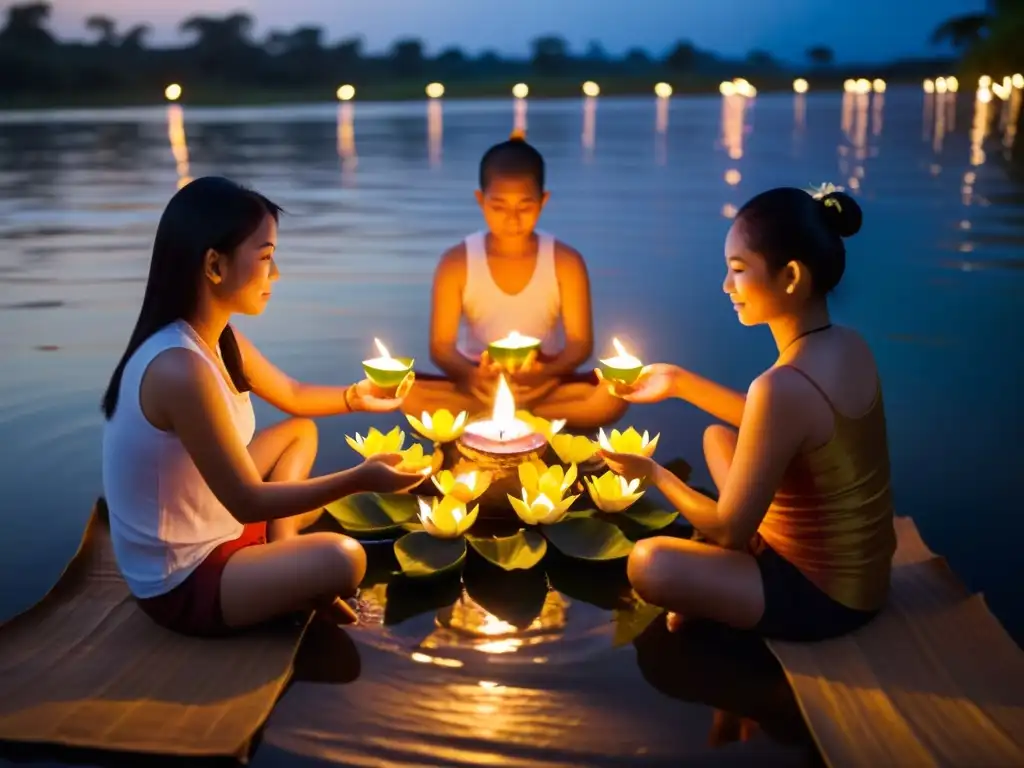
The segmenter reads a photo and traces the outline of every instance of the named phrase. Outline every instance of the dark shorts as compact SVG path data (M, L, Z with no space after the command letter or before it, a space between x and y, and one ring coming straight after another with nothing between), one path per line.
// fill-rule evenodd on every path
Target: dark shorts
M228 560L241 549L266 543L266 522L245 524L240 538L221 544L209 553L199 566L180 584L168 593L149 598L136 600L141 609L157 623L166 628L187 635L210 637L228 634L233 630L225 624L221 610L221 577Z
M836 601L811 582L797 567L785 559L758 537L752 549L762 577L765 605L764 614L754 630L766 638L793 641L816 641L841 636L857 629L871 621L879 612L852 609Z

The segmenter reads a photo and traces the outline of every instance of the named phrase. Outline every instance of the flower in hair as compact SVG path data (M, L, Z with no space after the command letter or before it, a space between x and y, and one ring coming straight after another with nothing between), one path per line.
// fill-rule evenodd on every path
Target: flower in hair
M826 197L826 196L835 192L845 192L845 187L837 186L829 182L826 182L816 187L812 185L807 192L817 200L821 200Z
M820 201L827 207L835 207L841 214L842 208L840 202L833 197L828 197L834 193L846 191L844 187L837 186L829 182L826 182L816 187L812 186L808 191L814 199Z

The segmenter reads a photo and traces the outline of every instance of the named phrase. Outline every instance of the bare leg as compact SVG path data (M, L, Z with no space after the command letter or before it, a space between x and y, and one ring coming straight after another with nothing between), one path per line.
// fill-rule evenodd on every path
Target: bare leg
M747 553L663 536L638 542L628 562L629 577L638 593L647 600L670 610L667 621L670 630L678 629L684 616L709 618L741 629L751 628L759 621L764 610L763 587L759 569L753 557ZM733 459L737 436L735 430L719 425L712 425L704 433L704 450L710 473L720 492L724 485Z
M234 627L250 626L298 610L306 609L316 605L327 609L338 620L346 620L346 613L338 610L339 597L352 596L365 574L367 557L359 542L342 535L322 532L298 536L240 550L226 562L221 581L221 609L225 624Z
M270 482L302 480L308 477L316 456L318 444L317 428L312 420L292 418L270 427L256 435L249 446L250 453L261 475ZM273 521L268 524L268 541L275 541L294 536L300 531L313 524L322 514L324 510L316 510L305 514Z
M656 537L639 541L628 558L627 571L629 579L637 593L647 602L690 617L711 619L738 629L751 629L758 623L764 613L764 597L760 571L754 557L748 553L670 537Z
M625 401L612 395L606 387L585 382L571 382L559 387L531 408L534 414L548 420L565 419L568 427L576 429L593 429L606 426L619 420L627 411L629 404Z

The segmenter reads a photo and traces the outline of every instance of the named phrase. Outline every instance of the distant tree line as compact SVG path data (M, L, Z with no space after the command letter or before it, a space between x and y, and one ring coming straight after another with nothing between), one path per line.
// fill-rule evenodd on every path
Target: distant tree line
M80 93L155 92L171 81L237 90L248 88L329 92L343 81L358 85L394 81L503 81L515 78L673 78L785 74L789 68L764 51L754 50L743 61L727 60L682 39L660 57L636 47L622 56L610 56L597 41L576 54L564 38L547 34L532 41L529 58L506 58L491 50L473 56L458 47L448 47L436 55L428 55L421 40L411 37L398 39L385 54L369 55L360 36L329 42L322 27L304 24L289 30L272 30L260 40L254 35L255 19L245 12L221 16L197 15L184 19L178 27L188 41L177 47L149 47L150 27L146 24L123 28L108 16L93 16L84 21L91 42L60 41L48 28L52 4L46 2L26 2L9 6L0 33L0 94L41 96ZM826 71L835 63L832 50L822 44L808 49L806 71Z

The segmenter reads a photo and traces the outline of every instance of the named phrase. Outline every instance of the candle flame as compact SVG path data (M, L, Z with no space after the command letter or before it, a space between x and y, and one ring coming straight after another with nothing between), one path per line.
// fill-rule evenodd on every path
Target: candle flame
M391 357L387 349L379 339L375 337L374 342L382 358L390 359Z
M515 425L516 406L513 395L503 374L499 379L492 412L492 421L499 430L504 431Z
M617 338L613 338L612 343L618 355L625 357L629 357L631 356Z

